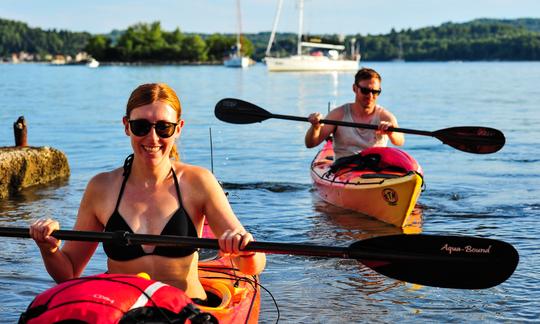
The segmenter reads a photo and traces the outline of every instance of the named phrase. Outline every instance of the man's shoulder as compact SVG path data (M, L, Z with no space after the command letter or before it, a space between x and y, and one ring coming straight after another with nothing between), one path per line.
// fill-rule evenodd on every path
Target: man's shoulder
M352 103L346 103L333 109L328 113L328 116L338 117L342 117L343 116L345 111L351 104Z
M377 105L376 108L379 112L379 115L382 117L395 118L394 114L391 111L384 107L379 105Z

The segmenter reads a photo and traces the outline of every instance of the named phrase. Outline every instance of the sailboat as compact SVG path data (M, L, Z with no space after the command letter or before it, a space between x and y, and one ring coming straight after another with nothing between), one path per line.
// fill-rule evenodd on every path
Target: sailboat
M224 61L224 65L227 67L235 67L244 68L250 66L250 58L242 55L241 50L241 17L240 4L240 0L237 0L237 19L238 23L237 26L238 28L236 46L236 51L232 54L226 59Z
M321 39L312 40L303 38L303 8L304 10L303 0L299 1L299 26L297 46L297 54L287 57L279 58L270 56L271 47L274 40L283 0L279 0L273 28L266 51L266 56L264 59L268 71L349 71L359 69L360 55L355 51L354 40L351 45L352 60L344 58L343 52L345 49L345 45L340 45L325 43ZM310 54L305 54L302 48L309 48Z

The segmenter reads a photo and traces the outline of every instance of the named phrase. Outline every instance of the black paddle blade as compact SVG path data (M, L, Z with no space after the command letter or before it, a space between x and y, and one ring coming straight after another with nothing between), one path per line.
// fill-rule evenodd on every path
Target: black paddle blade
M251 103L239 99L229 98L219 100L215 107L215 115L219 120L230 123L239 124L249 124L263 121L270 118L271 114L265 110Z
M519 255L512 245L497 240L474 237L419 235L395 235L391 236L383 236L356 242L350 246L350 257L357 259L370 268L386 276L400 280L423 285L447 288L474 289L481 289L493 287L507 280L513 273L518 263Z
M462 127L455 127L443 129L433 132L433 136L442 141L443 143L465 152L481 154L487 154L499 151L505 145L505 135L499 130L487 127L464 126Z

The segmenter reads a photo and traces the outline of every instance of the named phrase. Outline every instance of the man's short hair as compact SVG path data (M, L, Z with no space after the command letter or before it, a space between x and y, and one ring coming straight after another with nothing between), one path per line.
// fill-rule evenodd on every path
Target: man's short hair
M363 80L378 79L382 83L382 79L379 73L374 70L370 68L361 68L355 75L355 84L358 85L358 82Z

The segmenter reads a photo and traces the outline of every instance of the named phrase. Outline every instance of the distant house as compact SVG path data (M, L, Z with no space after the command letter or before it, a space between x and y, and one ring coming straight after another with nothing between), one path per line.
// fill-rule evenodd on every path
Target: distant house
M56 65L62 65L66 64L67 60L65 56L61 55L55 55L51 61L51 64Z

